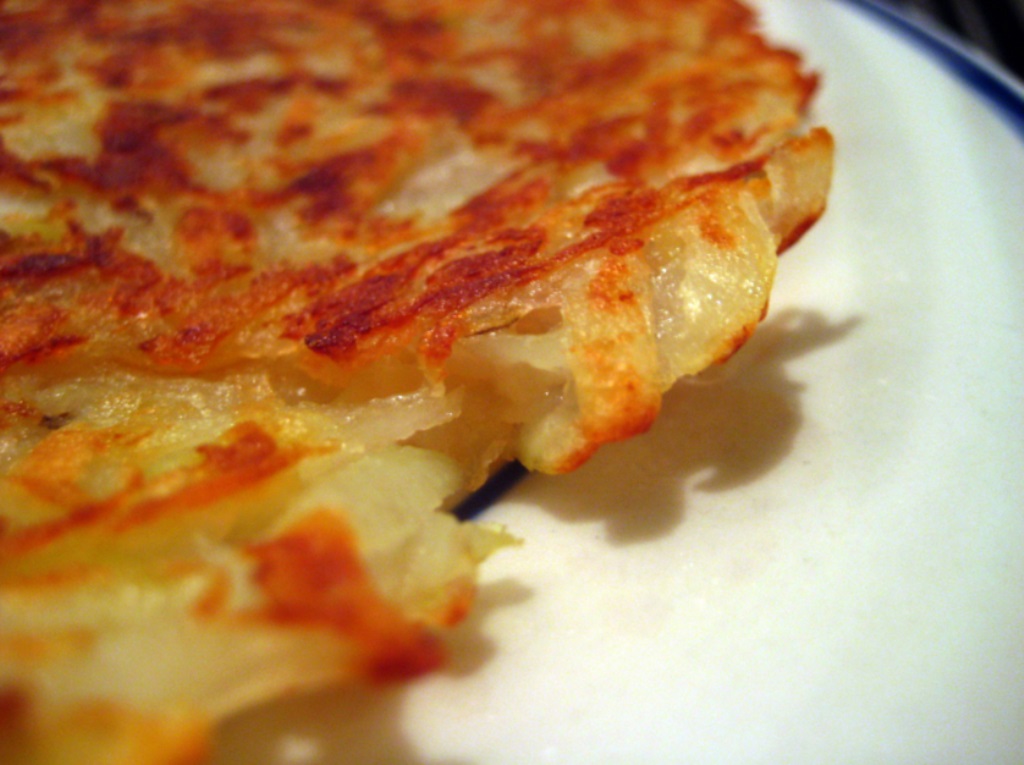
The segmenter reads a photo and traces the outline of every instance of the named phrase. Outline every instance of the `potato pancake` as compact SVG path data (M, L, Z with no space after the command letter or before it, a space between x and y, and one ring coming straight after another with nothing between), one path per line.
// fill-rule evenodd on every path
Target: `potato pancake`
M603 444L646 431L672 383L730 357L764 318L779 252L797 240L824 210L831 175L832 139L824 128L801 132L817 81L794 54L760 38L752 12L733 0L456 0L379 2L170 0L147 2L6 0L0 6L0 754L2 762L179 763L204 760L216 719L283 693L343 681L404 679L431 670L443 660L437 631L458 621L471 605L477 563L512 540L501 529L456 521L446 510L509 460L546 472L572 471Z

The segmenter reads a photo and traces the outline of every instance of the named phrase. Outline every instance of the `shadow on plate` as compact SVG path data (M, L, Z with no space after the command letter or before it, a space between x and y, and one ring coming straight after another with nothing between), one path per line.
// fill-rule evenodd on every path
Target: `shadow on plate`
M229 719L218 731L213 765L398 765L475 765L462 760L428 759L411 743L403 730L403 706L406 695L405 686L334 688L272 702ZM490 582L481 587L475 607L464 623L450 633L447 642L450 660L443 673L454 678L469 674L485 663L494 651L494 646L484 633L483 626L490 614L524 601L531 595L520 583L510 580Z
M516 499L539 505L565 521L605 522L609 541L619 545L646 541L668 533L684 519L687 491L722 492L751 483L780 463L791 450L802 421L801 404L803 385L788 376L786 363L842 340L860 321L854 318L834 324L819 313L792 309L776 314L763 324L737 356L691 381L680 382L664 399L662 412L650 432L626 442L607 445L577 472L565 476L532 478L517 489Z
M665 397L663 412L651 432L630 441L605 447L586 465L572 475L533 478L516 486L516 498L539 505L567 521L604 521L611 542L625 545L655 538L671 530L684 517L683 491L727 491L757 479L778 464L790 451L802 420L800 398L803 385L787 376L786 363L841 340L859 324L856 318L833 324L818 313L790 309L768 319L742 351L728 363L678 387ZM214 765L473 765L464 761L427 759L402 730L405 688L351 688L324 691L274 702L229 719L220 729ZM495 650L483 627L490 614L529 599L530 592L516 581L498 581L483 586L470 617L448 636L451 662L444 674L454 678L470 674L486 663ZM477 515L520 480L522 467L507 469L458 512L464 516Z

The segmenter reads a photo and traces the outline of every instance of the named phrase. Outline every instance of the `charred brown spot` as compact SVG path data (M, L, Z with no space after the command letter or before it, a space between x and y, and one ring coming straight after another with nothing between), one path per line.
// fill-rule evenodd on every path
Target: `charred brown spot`
M88 236L75 227L73 227L59 244L60 250L39 250L32 246L35 242L31 237L17 242L10 238L0 244L0 281L26 281L32 283L46 282L66 277L73 277L81 268L96 267L102 268L108 264L120 232L112 231L100 236Z
M33 253L8 262L0 262L0 279L15 279L38 278L43 279L65 273L85 264L87 259L77 255L68 253Z
M7 182L14 182L22 186L26 186L34 190L45 191L50 190L50 184L38 177L31 164L6 150L2 135L0 135L0 183Z
M336 514L323 511L309 516L276 539L247 548L257 565L255 577L267 600L265 614L270 621L314 625L338 631L352 638L361 654L361 671L372 679L382 681L406 679L436 668L443 658L438 641L421 626L408 622L379 595L363 565L355 537Z
M219 473L247 471L260 471L277 452L277 445L273 438L258 426L253 423L245 423L236 427L230 432L228 444L223 445L211 444L198 447L198 451L203 455L211 469Z
M193 269L209 271L227 266L229 261L246 261L256 246L256 235L252 222L246 214L230 209L194 206L187 209L178 221L175 233L187 261Z
M167 312L174 310L179 314L175 330L144 340L139 346L156 364L187 370L198 370L224 340L247 326L273 306L279 303L295 290L311 287L325 270L315 268L300 270L286 268L262 273L257 278L249 278L249 268L231 267L221 261L205 261L205 267L196 270L200 281L190 286L172 283L164 284L163 296L167 299ZM209 294L223 288L227 294L217 295ZM231 284L241 279L241 284Z
M29 11L24 11L20 13L7 13L0 26L0 51L6 58L14 58L37 46L47 38L48 20L43 13Z
M202 5L187 6L172 13L156 14L119 35L123 43L145 45L173 45L195 54L232 59L256 53L273 45L274 33L271 24L275 21L279 24L288 24L288 17L270 18L264 14L250 13L240 7L235 8Z
M17 362L31 363L37 362L60 351L84 342L85 338L60 331L68 318L65 312L52 306L24 303L4 313L0 313L0 374Z
M390 154L394 147L386 141L366 148L344 153L323 161L308 169L288 184L282 198L303 197L309 200L303 211L303 217L313 224L333 215L363 213L365 204L353 189L356 183L372 183L387 175L394 159Z
M428 115L450 115L460 122L465 122L473 118L493 100L493 95L464 81L439 79L400 80L392 88L392 108L399 111L407 111Z
M514 224L537 209L547 201L551 192L551 183L543 178L528 179L513 175L474 197L454 212L453 217L467 234L490 231L499 231Z
M226 102L232 109L245 113L255 113L263 108L269 99L289 93L300 83L298 77L287 77L271 78L265 77L227 83L207 88L203 94L206 99Z
M360 338L387 325L393 317L386 312L396 301L400 289L406 281L403 274L386 274L367 278L319 301L307 315L306 320L314 320L316 329L305 337L304 342L311 350L336 356L351 353Z
M729 166L724 170L688 176L679 180L676 184L688 189L695 190L701 187L732 181L740 181L749 178L762 176L766 158L762 157L757 159Z
M632 237L626 237L612 240L608 245L609 251L615 255L624 256L641 249L646 245L643 239Z
M24 733L24 728L28 725L32 706L28 694L21 688L10 686L2 686L0 690L0 737L12 740L17 736ZM4 748L0 746L0 752Z
M270 100L291 94L300 88L305 87L316 92L326 93L336 97L343 96L350 86L350 82L342 78L319 77L296 73L288 76L276 77L260 77L229 82L207 88L203 93L203 99L224 103L231 111L249 114L256 113L265 108Z
M220 443L205 444L196 449L203 457L202 463L179 476L180 488L172 492L161 491L155 496L147 497L145 484L136 490L142 497L125 496L117 497L101 506L104 512L109 513L119 505L128 503L128 508L114 524L114 531L125 532L142 525L155 523L164 518L198 510L267 481L293 465L307 453L299 450L284 448L268 433L255 423L243 422L228 431Z
M106 118L99 128L102 150L95 163L89 163L80 158L65 158L44 162L43 166L66 177L86 183L100 190L120 194L154 191L181 191L192 187L189 167L170 145L161 140L160 133L164 128L181 124L192 116L187 112L154 102L124 102L113 104Z
M727 226L711 211L698 215L697 221L701 237L718 248L724 250L734 247L736 243L736 237L732 230Z
M44 415L40 421L40 425L47 430L58 430L71 422L74 418L73 412L63 412L55 415Z
M634 230L653 220L662 209L661 197L656 191L648 189L630 189L626 193L616 195L604 201L585 217L584 224L586 226L609 231L624 230Z
M366 3L357 11L361 18L373 25L378 36L384 43L384 49L389 57L397 64L407 60L414 64L429 61L444 53L446 44L450 44L444 25L439 19L429 15L402 17L390 14L383 8L376 4Z
M483 243L489 248L482 252L457 259L446 264L431 275L427 283L429 289L452 284L472 282L517 269L536 255L547 240L547 233L540 226L518 229L512 228L499 231Z
M304 338L308 348L340 360L350 358L364 341L376 335L393 335L389 340L380 340L386 345L396 338L403 338L413 325L423 325L431 334L428 346L453 327L444 323L447 316L455 318L462 309L494 293L517 286L537 277L542 267L535 261L546 240L546 233L538 228L500 230L487 243L492 247L444 263L430 273L421 286L415 279L428 264L436 262L450 249L457 246L458 239L444 240L400 254L382 264L380 273L364 277L357 285L350 285L338 293L321 299L302 319L306 323L315 320L317 329ZM440 359L448 354L437 346L428 353ZM450 342L443 345L450 351Z

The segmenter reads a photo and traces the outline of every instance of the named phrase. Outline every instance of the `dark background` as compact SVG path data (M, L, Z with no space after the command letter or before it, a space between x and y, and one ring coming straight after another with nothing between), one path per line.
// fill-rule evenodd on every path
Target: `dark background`
M904 11L911 16L930 18L1002 64L1020 79L1024 81L1024 0L883 0L888 4Z

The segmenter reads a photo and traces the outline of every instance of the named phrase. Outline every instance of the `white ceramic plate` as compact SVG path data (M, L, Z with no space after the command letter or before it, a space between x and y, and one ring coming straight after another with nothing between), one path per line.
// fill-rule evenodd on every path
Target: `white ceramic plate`
M606 450L576 474L560 478L528 477L486 513L527 540L523 549L500 554L485 567L478 611L453 637L453 668L404 690L332 692L277 704L226 725L219 757L223 763L449 765L784 763L971 764L1021 762L1024 757L1024 216L1024 99L1011 81L946 42L858 3L762 0L765 25L773 38L800 49L825 78L813 119L831 125L838 140L838 167L830 210L820 224L782 260L771 315L751 342L714 380L674 390L653 433Z

